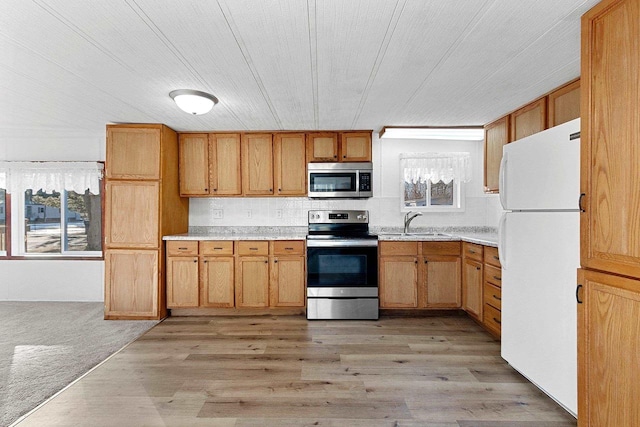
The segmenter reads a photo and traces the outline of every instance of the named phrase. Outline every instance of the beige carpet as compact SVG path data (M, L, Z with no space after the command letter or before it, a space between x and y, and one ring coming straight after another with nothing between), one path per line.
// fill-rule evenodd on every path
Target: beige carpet
M153 321L103 321L103 304L80 302L0 302L0 426L7 426L123 347L140 336L159 322Z

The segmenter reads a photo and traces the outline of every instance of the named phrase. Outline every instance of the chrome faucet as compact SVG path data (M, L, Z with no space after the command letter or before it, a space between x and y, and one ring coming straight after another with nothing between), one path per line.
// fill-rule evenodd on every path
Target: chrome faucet
M423 213L410 211L405 214L404 221L404 234L408 233L409 226L412 220L416 218L418 216L422 216L422 214Z

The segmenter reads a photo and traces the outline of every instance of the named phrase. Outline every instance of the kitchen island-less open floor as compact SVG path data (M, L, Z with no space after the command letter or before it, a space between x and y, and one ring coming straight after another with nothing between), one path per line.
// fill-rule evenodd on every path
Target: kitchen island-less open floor
M308 321L301 316L221 317L175 317L167 319L26 418L19 426L142 426L296 426L309 425L332 426L542 426L555 427L576 426L575 419L507 365L500 356L500 344L465 315L420 318L385 317L377 321Z

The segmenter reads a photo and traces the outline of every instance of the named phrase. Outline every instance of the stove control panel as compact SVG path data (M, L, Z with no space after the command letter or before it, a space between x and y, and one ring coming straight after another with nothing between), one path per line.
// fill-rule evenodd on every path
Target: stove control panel
M309 224L319 224L354 223L359 223L368 224L368 211L356 210L343 210L339 211L335 210L314 210L308 212L308 216Z

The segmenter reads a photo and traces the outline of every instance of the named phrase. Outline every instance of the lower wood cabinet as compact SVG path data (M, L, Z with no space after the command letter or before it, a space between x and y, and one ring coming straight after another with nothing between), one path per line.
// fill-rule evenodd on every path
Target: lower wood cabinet
M105 318L110 319L127 318L131 319L140 318L153 318L158 316L158 300L159 264L159 250L109 249L105 252L105 281L111 285L105 287L105 314Z
M461 273L460 242L408 242L386 241L380 243L379 273L380 291L380 307L385 308L459 308L461 304Z
M237 268L237 277L235 289L236 303L236 307L264 308L269 306L269 261L267 256L259 257L249 256L251 257L238 257Z
M580 269L578 273L578 283L582 286L577 295L580 301L577 305L578 323L578 426L637 426L640 422L640 369L640 348L637 340L640 335L640 280L631 279L604 273Z
M167 308L258 308L281 307L305 307L305 291L306 269L304 241L167 241Z
M463 262L463 309L471 316L481 321L483 317L482 309L483 307L483 298L482 294L483 286L483 265L481 262L471 259L465 258Z

